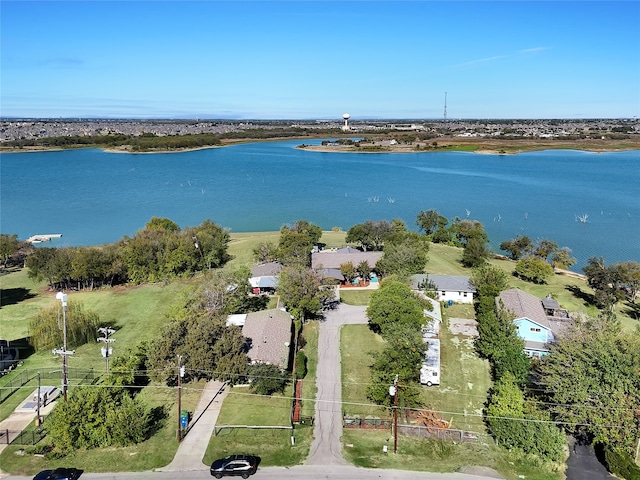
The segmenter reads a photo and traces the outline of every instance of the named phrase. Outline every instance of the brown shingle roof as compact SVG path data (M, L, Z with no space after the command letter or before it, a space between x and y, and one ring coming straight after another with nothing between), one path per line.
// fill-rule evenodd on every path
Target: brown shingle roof
M289 352L292 336L292 320L290 314L280 309L273 309L249 313L242 328L242 333L246 337L249 348L247 354L252 362L262 362L277 365L283 368L288 368Z

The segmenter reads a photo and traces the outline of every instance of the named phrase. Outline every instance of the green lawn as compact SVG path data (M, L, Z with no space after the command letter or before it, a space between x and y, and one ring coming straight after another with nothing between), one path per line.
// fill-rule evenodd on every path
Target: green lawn
M368 305L371 295L375 290L362 290L340 289L340 298L343 303L351 305Z
M314 321L305 324L303 328L303 336L305 343L303 350L307 358L307 373L303 380L302 395L302 401L301 416L315 416L315 400L317 392L316 377L318 357L318 345L319 323Z
M162 385L152 384L140 392L141 398L151 407L164 407L166 415L159 425L156 433L148 440L139 444L127 447L114 447L99 449L79 450L60 459L29 455L35 447L9 446L0 454L0 462L3 470L15 475L32 475L45 468L52 468L71 465L89 472L147 471L164 466L171 462L178 447L177 436L177 390ZM182 408L194 412L205 382L184 384L182 395ZM50 440L46 437L38 446L47 445ZM16 451L25 448L26 455L17 455Z
M367 325L342 325L340 335L342 391L343 411L349 415L385 417L391 416L387 410L373 404L366 398L366 389L370 379L370 366L373 361L370 353L382 350L385 341L380 336L372 332Z

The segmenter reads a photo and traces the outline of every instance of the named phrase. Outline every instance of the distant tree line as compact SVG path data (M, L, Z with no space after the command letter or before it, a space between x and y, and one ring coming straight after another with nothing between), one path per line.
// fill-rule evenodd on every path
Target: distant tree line
M18 148L32 146L59 148L82 147L95 147L110 148L122 146L131 146L133 151L147 151L157 149L178 149L220 145L221 141L219 135L210 133L179 135L157 135L149 133L139 135L117 134L83 136L77 135L22 139L7 142L3 145Z
M116 243L103 246L59 248L38 248L25 259L29 277L41 281L46 280L52 289L64 290L73 289L77 290L90 289L126 283L136 284L192 275L196 272L223 266L230 258L227 252L229 237L228 232L208 220L196 227L190 227L183 230L171 220L155 217L146 224L144 229L136 233L132 238L126 237Z

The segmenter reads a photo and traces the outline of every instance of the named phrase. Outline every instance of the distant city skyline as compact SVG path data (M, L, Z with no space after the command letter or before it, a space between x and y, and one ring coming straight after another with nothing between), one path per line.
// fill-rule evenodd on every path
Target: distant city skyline
M197 1L145 0L61 1L1 0L0 5L0 116L25 118L242 119L341 119L345 111L357 119L443 119L446 98L448 119L634 118L640 115L640 2L632 1L369 1Z

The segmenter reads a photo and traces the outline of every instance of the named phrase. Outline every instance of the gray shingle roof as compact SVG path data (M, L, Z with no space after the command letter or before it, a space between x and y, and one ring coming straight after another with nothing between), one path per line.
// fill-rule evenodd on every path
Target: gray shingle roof
M243 335L247 338L249 347L247 354L252 362L262 362L277 365L283 368L288 368L289 351L292 339L292 319L289 313L280 309L273 309L249 313L242 328Z
M344 249L335 251L327 250L312 254L312 268L319 268L330 269L335 268L339 269L341 264L343 264L351 262L355 268L361 262L366 260L368 264L372 269L381 257L382 258L383 252L364 252L354 249L350 249L345 252Z
M438 275L440 274L416 274L411 277L412 284L412 288L417 289L419 284L428 279L434 282L438 291L459 292L470 292L475 293L477 288L470 282L470 277L466 276Z
M517 318L525 317L545 327L550 328L549 323L540 299L535 296L516 288L512 288L504 291L496 298L496 302L499 306L500 299L503 302L505 309L513 314Z
M251 267L251 277L270 276L277 276L282 272L283 267L280 263L276 262L270 262L262 264Z

